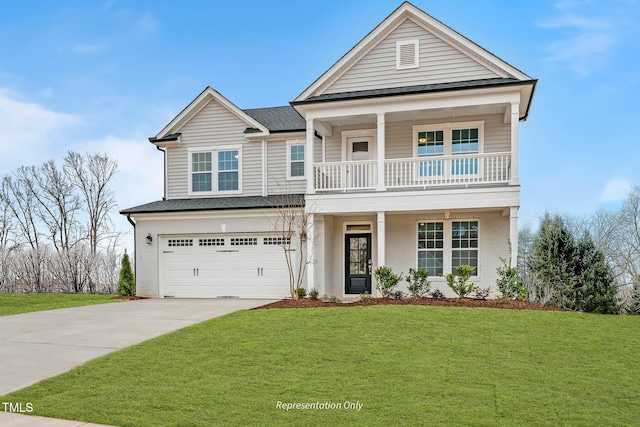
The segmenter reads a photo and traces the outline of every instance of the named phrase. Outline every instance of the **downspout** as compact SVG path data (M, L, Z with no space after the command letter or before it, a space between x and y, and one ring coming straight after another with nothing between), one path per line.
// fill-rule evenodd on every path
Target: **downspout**
M166 151L157 145L156 146L157 150L162 152L163 154L164 173L163 186L163 200L166 200L167 192L167 166ZM135 229L135 225L133 222L134 227Z
M137 264L136 257L137 253L136 238L136 223L131 219L130 214L127 214L127 219L129 223L133 226L134 232L134 252L133 256L134 266L134 278L137 284Z

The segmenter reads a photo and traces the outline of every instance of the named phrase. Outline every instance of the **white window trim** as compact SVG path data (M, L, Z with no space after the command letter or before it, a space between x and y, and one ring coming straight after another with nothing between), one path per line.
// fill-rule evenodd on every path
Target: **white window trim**
M306 180L306 164L308 155L306 145L306 140L299 139L301 140L286 140L286 180L293 181ZM301 145L304 147L304 172L302 176L291 176L291 146L298 146Z
M242 194L242 145L222 145L218 146L189 147L187 150L188 154L188 196L200 196L223 195L229 195ZM228 191L221 191L217 190L218 186L218 166L217 153L221 151L231 151L236 149L238 152L238 190ZM192 191L192 153L205 153L207 152L212 153L212 191L207 192L201 191Z
M452 152L452 131L455 129L478 128L478 154L484 154L484 131L485 121L469 121L465 122L452 122L435 124L421 125L413 125L413 158L418 158L418 133L425 131L444 131L443 148L443 156L454 156ZM478 163L478 174L466 174L465 177L481 177L484 175L483 162L481 158ZM431 156L423 158L437 161L438 156ZM417 175L418 171L416 167L416 179L421 179ZM452 172L448 171L449 175Z
M419 68L420 61L419 54L419 39L410 40L400 41L396 42L396 70L401 70ZM401 65L401 57L400 53L401 51L401 46L405 46L408 45L414 45L414 52L415 62L410 65Z
M442 222L444 235L443 254L443 276L429 276L430 280L436 282L446 283L445 275L452 273L452 263L453 259L452 254L452 222L458 222L473 221L478 223L478 246L477 250L478 256L478 271L482 265L482 259L481 248L483 239L481 233L481 222L479 218L452 218L448 219L419 219L415 221L414 227L415 249L415 267L417 270L419 264L418 255L418 223L427 223ZM469 281L480 281L481 277L476 270L476 274L470 277Z

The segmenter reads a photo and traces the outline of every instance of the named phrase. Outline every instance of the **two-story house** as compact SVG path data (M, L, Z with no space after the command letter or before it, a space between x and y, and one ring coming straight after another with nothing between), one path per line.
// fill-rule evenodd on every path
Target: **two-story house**
M308 211L310 226L303 248L296 248L298 257L309 257L305 287L340 297L375 291L371 272L384 264L399 273L422 266L430 271L432 286L452 296L442 276L463 263L478 268L473 281L481 287L495 286L500 257L516 260L519 195L518 167L519 123L528 117L536 81L406 1L287 106L242 110L209 86L150 141L165 154L165 194L162 200L121 211L135 223L135 257L139 295L158 297L254 297L277 298L289 296L288 268L274 229L275 207L285 200Z

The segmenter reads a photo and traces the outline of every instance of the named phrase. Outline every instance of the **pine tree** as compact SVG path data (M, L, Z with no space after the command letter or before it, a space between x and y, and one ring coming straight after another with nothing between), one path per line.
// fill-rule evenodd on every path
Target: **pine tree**
M616 303L615 298L617 291L612 270L606 263L603 252L597 249L591 237L587 234L577 241L561 217L557 215L553 217L547 213L542 220L539 231L534 238L528 263L528 269L539 277L543 283L547 285L553 294L550 300L551 304L579 311L606 313L616 313Z
M119 282L118 283L118 294L125 296L131 296L135 295L136 289L135 280L128 255L125 250L125 252L122 259Z

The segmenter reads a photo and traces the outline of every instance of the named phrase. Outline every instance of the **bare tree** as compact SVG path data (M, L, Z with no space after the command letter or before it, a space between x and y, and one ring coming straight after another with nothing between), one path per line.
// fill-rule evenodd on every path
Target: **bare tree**
M77 215L80 208L80 200L75 191L74 185L69 180L63 170L59 169L54 160L49 160L35 170L33 180L35 184L32 189L33 195L39 203L39 216L48 231L50 239L57 252L67 252L81 240L80 230Z
M290 292L293 299L298 299L298 291L302 286L308 264L312 262L312 254L305 251L305 243L308 238L314 238L311 234L313 213L309 207L305 208L304 196L288 192L279 195L277 203L274 207L276 211L276 217L273 221L274 235L277 244L282 246L288 269L289 275ZM295 256L296 248L299 252L299 256Z
M12 254L17 247L15 240L13 215L11 211L7 185L5 180L0 181L0 291L6 289L11 272L12 260Z
M69 151L64 160L64 171L69 180L81 192L81 202L88 217L88 234L91 252L95 255L102 241L117 238L117 233L112 233L110 227L112 223L110 215L116 207L113 191L109 187L110 182L117 172L117 161L109 158L107 154L87 154L83 156L77 152Z

